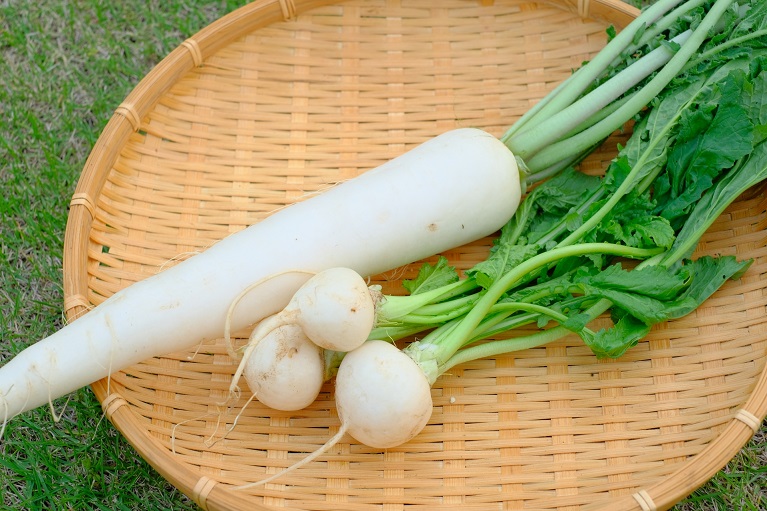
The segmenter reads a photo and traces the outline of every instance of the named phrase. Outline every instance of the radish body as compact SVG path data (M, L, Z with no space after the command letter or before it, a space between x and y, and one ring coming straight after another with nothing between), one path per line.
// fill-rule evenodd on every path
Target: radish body
M270 408L286 411L300 410L311 404L317 397L324 382L324 359L322 349L311 341L298 325L283 325L273 330L260 340L245 363L243 375L257 400Z
M311 198L278 211L261 222L228 237L203 252L119 292L68 326L23 351L0 369L0 416L10 417L39 406L142 360L189 348L222 336L229 304L248 285L270 275L297 268L314 272L337 266L350 267L363 276L380 273L486 236L500 228L514 214L520 198L520 180L514 155L498 140L482 131L468 128L449 131L374 169ZM244 328L282 309L307 276L299 274L285 274L265 282L242 300L231 320L233 330Z
M343 427L350 435L363 444L376 448L390 448L405 443L417 435L425 426L432 413L433 406L429 382L420 367L408 356L393 345L384 341L373 340L367 342L359 348L346 354L339 368L336 378L336 391L335 400Z
M273 329L286 324L295 324L301 327L305 334L318 346L325 349L344 352L350 351L360 346L367 338L375 324L376 300L362 277L351 268L333 267L316 273L297 290L284 309L261 322L251 336L249 345L256 343ZM259 283L246 291L248 293L263 283ZM247 294L242 294L238 300L242 299Z
M240 377L248 364L263 366L263 362L252 359L270 355L269 348L261 349L260 343L276 329L290 325L300 330L300 335L320 349L342 352L351 351L366 341L375 324L376 303L365 281L358 273L348 268L337 267L327 269L315 274L297 290L284 309L260 322L252 333L243 353L242 358L230 385L230 392L235 392ZM262 281L242 292L229 309L231 314L238 302L252 290L260 286ZM231 349L230 355L235 357L236 353ZM227 343L230 348L227 325Z
M420 367L411 358L389 342L371 339L358 348L345 354L337 373L335 399L341 425L337 433L322 446L299 461L277 473L260 480L235 488L244 489L268 483L313 461L339 442L348 433L358 441L370 447L385 449L403 444L417 435L425 426L432 413L431 385Z
M313 342L324 349L345 352L353 350L365 342L374 326L375 318L375 302L366 283L358 273L348 268L338 267L322 271L313 277L297 291L284 311L289 315L294 313L296 322Z

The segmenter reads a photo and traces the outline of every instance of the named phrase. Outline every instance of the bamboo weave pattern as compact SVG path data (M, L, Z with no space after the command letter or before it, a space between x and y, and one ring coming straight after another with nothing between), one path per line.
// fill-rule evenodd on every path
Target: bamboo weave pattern
M758 428L766 408L767 304L767 198L760 188L736 202L708 232L697 254L736 254L756 261L741 281L729 283L692 316L655 328L647 339L617 361L599 361L575 338L517 354L465 364L439 379L433 389L435 413L423 433L404 446L381 453L346 439L320 459L266 487L236 493L230 487L253 481L290 465L325 442L339 427L329 383L316 403L300 413L273 412L253 401L226 439L210 445L234 419L236 409L223 416L226 423L217 429L217 402L223 400L235 367L220 341L202 346L197 351L148 360L93 386L109 418L160 473L206 509L407 510L435 509L647 510L668 508L721 466ZM620 3L439 0L435 3L368 0L299 2L276 0L255 2L207 30L187 40L120 105L89 160L72 203L65 258L67 313L73 319L125 286L146 277L285 206L367 170L441 132L456 127L477 126L497 135L604 44L606 20L625 24L633 10ZM486 256L490 238L445 253L458 268L467 268ZM416 264L374 278L388 292L400 292L399 281L414 276ZM596 153L583 168L598 173L614 153ZM583 20L575 12L597 17Z

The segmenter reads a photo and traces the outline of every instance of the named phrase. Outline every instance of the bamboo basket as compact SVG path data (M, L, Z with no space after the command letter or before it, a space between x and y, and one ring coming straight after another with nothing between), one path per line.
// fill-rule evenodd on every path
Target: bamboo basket
M252 402L225 441L205 443L216 431L216 412L235 368L220 341L138 364L92 386L110 421L159 473L205 509L399 510L439 509L638 510L667 509L715 474L756 432L767 411L767 248L767 200L762 186L739 199L707 233L696 254L732 254L756 260L746 275L722 288L693 315L655 328L648 338L618 360L598 361L576 337L512 355L465 364L439 379L433 389L435 411L426 429L408 444L382 452L362 446L348 437L318 460L263 488L235 491L234 486L257 480L296 462L335 433L339 425L328 383L317 402L302 412L274 412ZM113 293L334 182L350 178L449 128L475 125L497 135L604 44L606 25L624 26L637 10L616 0L530 0L401 2L397 0L258 0L222 18L184 42L147 75L117 109L91 153L71 202L64 257L66 312L71 321ZM465 269L486 256L490 238L445 253L458 268ZM417 263L373 278L391 293L400 292L399 280L414 275ZM582 166L598 173L613 155L619 134ZM222 418L231 425L234 412Z

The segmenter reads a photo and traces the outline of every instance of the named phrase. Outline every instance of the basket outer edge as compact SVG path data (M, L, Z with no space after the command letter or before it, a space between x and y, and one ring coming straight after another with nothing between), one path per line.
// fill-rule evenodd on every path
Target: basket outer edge
M636 18L640 12L639 9L620 0L537 0L538 2L555 6L577 13L580 17L594 19L611 23L621 27L626 25Z
M145 75L116 109L98 138L87 159L77 183L74 195L85 200L77 203L72 202L65 232L63 266L65 303L72 297L87 297L87 259L88 237L79 235L82 231L89 232L92 225L92 215L86 204L96 204L110 171L123 147L132 133L141 129L141 120L151 110L160 98L184 75L194 67L198 58L204 59L238 38L258 28L285 19L282 5L285 0L256 0L220 18L198 32L173 50ZM72 320L87 311L87 304L82 303L82 299L74 299L72 307L64 311L68 320ZM299 0L302 11L331 3L332 0Z
M161 476L190 498L202 509L206 511L229 511L239 509L251 509L255 511L274 511L269 508L261 506L231 491L226 490L217 484L209 486L209 490L206 494L202 495L196 490L198 482L204 477L187 466L178 462L157 439L151 437L138 421L134 412L127 406L117 405L112 411L105 413L114 426L128 441L142 458L146 460ZM108 385L106 380L101 380L91 385L94 394L105 404L113 401L114 393L108 395ZM156 453L151 457L146 453ZM122 398L117 397L114 401L118 401ZM106 396L102 400L100 396Z
M656 510L660 511L671 508L683 498L702 486L720 470L749 442L756 432L752 427L739 420L733 415L725 429L696 455L681 464L679 468L668 476L645 490L652 498ZM741 409L746 411L757 418L761 425L767 416L767 365L762 372L749 398ZM614 501L611 508L629 511L645 511L632 494ZM593 510L602 510L601 506ZM591 511L590 507L583 511Z
M207 511L223 511L248 507L266 510L270 508L260 506L215 484L210 486L203 503L194 492L201 475L171 457L160 443L146 433L132 411L127 407L118 406L107 416L113 424L145 460L153 466L161 475ZM754 430L733 418L723 432L700 452L663 480L645 489L652 498L656 510L667 509L706 482L718 471L753 437ZM75 306L65 311L68 319L73 320L88 309L81 299L87 295L87 269L89 237L81 235L91 230L93 218L89 208L80 203L71 205L65 234L63 265L65 302L74 299ZM201 53L203 60L232 41L258 28L285 19L282 0L256 0L211 23L190 38ZM109 173L128 137L140 128L134 125L128 116L116 112L110 119L95 144L85 164L74 195L84 196L92 201L99 196ZM141 119L176 81L196 65L196 58L185 44L181 44L148 73L128 95L122 105ZM618 0L534 0L540 3L555 6L588 17L624 26L638 14L639 10ZM767 417L767 401L761 397L767 395L767 367L762 372L750 397L743 407L762 421ZM610 509L642 511L643 507L632 495L610 502ZM92 384L91 388L101 403L106 404L115 394L108 395L107 379ZM296 12L338 2L331 0L297 0ZM588 510L607 510L601 504ZM150 457L147 452L160 453Z

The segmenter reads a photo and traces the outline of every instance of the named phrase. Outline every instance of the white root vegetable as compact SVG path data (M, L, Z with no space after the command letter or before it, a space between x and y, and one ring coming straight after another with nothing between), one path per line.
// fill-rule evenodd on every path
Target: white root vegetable
M254 329L243 352L242 358L230 384L230 393L235 394L239 380L248 365L261 364L254 357L269 356L269 350L260 347L260 343L276 329L288 325L295 325L307 339L319 348L341 352L351 351L365 342L374 326L376 303L364 279L352 269L341 267L327 269L315 274L297 290L286 307L280 312L265 319ZM247 289L237 297L230 307L226 322L225 335L228 348L231 356L237 357L229 342L230 318L239 302L251 291L267 280L262 280Z
M272 330L257 343L250 357L245 360L243 375L256 399L265 405L276 410L293 411L305 408L317 398L324 382L324 359L322 349L311 341L298 325L286 324Z
M365 280L356 272L350 268L336 267L324 270L315 274L297 290L286 307L278 313L263 321L259 326L260 335L265 335L274 328L287 324L295 324L301 327L305 334L317 345L325 349L344 352L350 351L360 346L367 338L375 324L375 300ZM252 336L250 342L258 342L258 336Z
M294 316L296 322L313 342L324 349L346 352L359 347L367 338L374 325L375 319L375 301L364 279L355 271L343 266L322 271L313 277L298 290L282 313L289 317Z
M315 272L332 267L350 267L363 276L380 273L486 236L500 228L513 214L519 202L521 187L515 157L497 138L479 130L466 128L447 132L357 178L342 183L321 194L281 210L266 219L223 240L202 253L119 292L83 316L51 336L29 347L0 368L0 415L8 418L41 405L147 358L187 349L222 335L229 303L251 283L293 267ZM242 329L282 309L307 276L292 272L267 281L245 297L232 318L232 329Z
M430 383L422 370L411 358L388 341L370 340L344 356L336 376L335 400L341 424L338 432L321 447L294 464L279 472L261 480L241 486L240 490L268 483L313 461L340 441L346 433L367 446L385 449L400 445L410 440L422 431L431 416L433 408Z
M376 448L390 448L403 444L417 435L425 426L432 413L433 406L430 384L420 367L411 358L389 342L373 340L346 355L340 365L336 378L335 400L342 426L350 435L363 444Z

